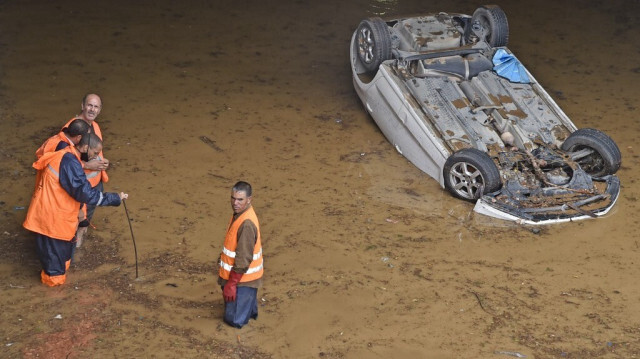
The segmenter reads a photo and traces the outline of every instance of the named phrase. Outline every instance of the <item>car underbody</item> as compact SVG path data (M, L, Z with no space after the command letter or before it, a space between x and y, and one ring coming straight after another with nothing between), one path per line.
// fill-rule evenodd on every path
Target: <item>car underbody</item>
M476 203L476 212L498 218L532 224L551 223L602 216L612 208L620 191L619 179L614 174L620 166L620 151L609 137L596 129L578 129L543 88L506 47L508 32L505 14L494 5L478 8L474 16L441 14L387 21L372 19L363 21L352 37L351 58L355 90L382 131L396 149L420 169L435 179L456 197Z

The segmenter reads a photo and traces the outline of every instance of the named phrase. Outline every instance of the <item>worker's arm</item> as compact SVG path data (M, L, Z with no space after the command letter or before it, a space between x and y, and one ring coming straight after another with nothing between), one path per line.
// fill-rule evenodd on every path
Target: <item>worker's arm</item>
M94 188L92 188L86 177L81 164L75 156L70 153L66 153L63 157L60 166L59 180L61 185L66 192L77 201L81 203L85 203L90 205L105 206L119 206L121 202L120 196L116 193L102 192Z

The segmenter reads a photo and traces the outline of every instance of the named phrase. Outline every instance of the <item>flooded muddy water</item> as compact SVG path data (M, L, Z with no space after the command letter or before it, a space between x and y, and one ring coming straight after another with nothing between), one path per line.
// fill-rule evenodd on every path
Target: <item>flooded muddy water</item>
M510 47L579 127L597 127L611 136L619 145L624 160L618 174L624 186L614 212L602 219L544 227L539 231L474 215L470 204L456 200L394 150L365 111L353 89L348 57L349 38L362 18L379 15L390 17L439 11L472 13L479 4L467 1L367 0L343 1L57 1L0 1L0 210L0 288L2 355L7 358L501 358L513 351L531 358L640 358L640 290L638 198L639 155L640 7L638 0L501 2L510 24ZM137 246L140 277L136 279L133 245L124 208L99 207L89 237L78 252L66 285L54 289L41 286L33 235L21 227L33 188L35 174L31 167L35 149L80 110L81 97L89 91L101 94L104 108L98 119L104 134L104 153L111 163L106 191L125 191ZM262 225L266 272L264 287L259 290L260 317L239 331L221 323L223 301L214 270L230 214L229 189L239 179L254 184L253 203Z

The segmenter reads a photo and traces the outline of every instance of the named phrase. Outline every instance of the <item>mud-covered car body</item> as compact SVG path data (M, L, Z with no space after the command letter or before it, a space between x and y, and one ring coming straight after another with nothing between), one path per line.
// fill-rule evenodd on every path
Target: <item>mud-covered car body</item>
M421 170L435 179L456 197L476 203L474 210L489 216L531 224L553 223L602 216L614 206L620 190L619 178L613 174L619 169L621 161L620 151L613 140L598 130L577 128L536 80L507 48L508 28L506 16L499 7L490 5L478 8L473 15L443 13L385 21L377 18L363 20L352 36L350 55L354 87L363 104L383 133L399 152Z

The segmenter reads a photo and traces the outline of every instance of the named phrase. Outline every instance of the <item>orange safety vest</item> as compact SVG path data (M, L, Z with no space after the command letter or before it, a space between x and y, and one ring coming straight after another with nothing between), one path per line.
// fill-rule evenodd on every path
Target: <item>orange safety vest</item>
M234 266L236 253L237 241L237 233L240 226L244 221L248 219L256 226L257 232L257 239L254 248L253 255L253 259L247 271L241 278L240 282L246 282L256 280L262 277L263 273L263 262L260 229L258 219L252 206L234 220L232 215L228 228L225 239L222 253L220 257L220 263L219 276L225 280L229 279L230 272Z
M88 169L84 169L86 177L94 188L101 180L104 184L108 182L109 178L106 171L93 171ZM96 135L102 140L101 130L97 122L93 121L92 125ZM104 159L103 151L101 150L97 157L99 159ZM76 119L75 117L67 122L64 127L68 127L72 121Z
M69 147L73 147L74 145L66 136L61 130L59 133L51 137L44 142L36 151L36 159L41 158L45 153L54 152L56 148L60 142L65 142L69 144ZM38 171L36 175L36 187L40 181L41 171Z
M65 134L62 131L57 134L53 136L48 139L37 149L36 154L36 158L38 159L46 153L55 151L56 148L60 142L65 142L71 146L75 145L69 140Z
M80 159L73 147L68 147L62 150L46 153L34 163L33 167L41 173L29 206L23 225L25 229L56 239L70 241L74 238L78 222L78 212L81 204L68 194L61 186L59 180L60 164L65 153L73 153L80 162Z

